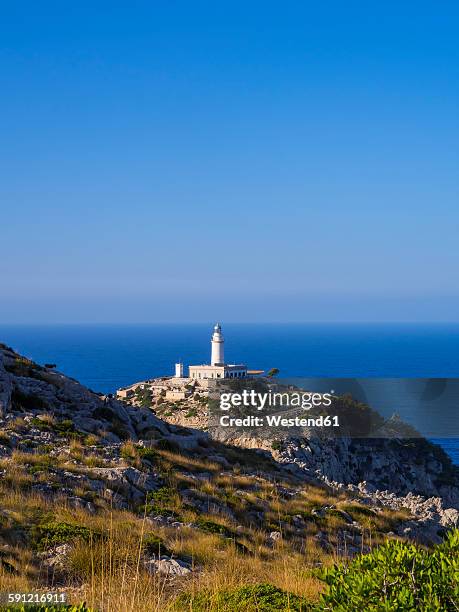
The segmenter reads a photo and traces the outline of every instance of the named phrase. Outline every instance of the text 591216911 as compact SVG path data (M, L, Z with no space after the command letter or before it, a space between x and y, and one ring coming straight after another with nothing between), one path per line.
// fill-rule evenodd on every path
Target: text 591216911
M66 593L60 592L5 592L0 594L0 604L67 604L67 597Z

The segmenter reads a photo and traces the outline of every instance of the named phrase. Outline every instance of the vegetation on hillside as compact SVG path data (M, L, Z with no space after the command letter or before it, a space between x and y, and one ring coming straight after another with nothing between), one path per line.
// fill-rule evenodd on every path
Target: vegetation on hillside
M144 503L119 511L95 496L85 475L93 450L69 438L70 453L54 458L35 452L14 451L11 458L0 460L0 549L0 591L20 591L47 589L56 585L71 585L74 603L85 601L92 609L143 610L145 601L151 602L150 610L166 610L182 591L190 594L203 592L219 593L217 602L240 601L262 591L251 591L253 585L270 583L275 603L286 591L290 602L317 601L322 588L316 569L333 565L340 551L340 533L346 528L348 512L363 524L362 548L383 542L402 515L389 511L381 513L363 513L359 504L322 487L281 480L280 475L272 480L266 479L266 459L249 450L227 449L225 460L231 467L208 461L204 447L201 454L142 448L131 442L124 442L122 454L125 465L160 473L164 484L146 497ZM31 490L31 483L52 484L59 468L81 476L78 493L81 499L91 501L98 511L92 511L72 506L58 484L52 496ZM173 580L157 574L150 575L143 563L144 556L166 555L185 560L194 569L191 573ZM64 544L71 545L62 567L47 567L40 561L43 551ZM180 529L152 522L146 515L172 517L183 525ZM317 537L321 532L330 534L326 543ZM315 512L331 505L337 511ZM279 533L278 540L269 540L270 532ZM12 426L23 427L23 422Z
M125 424L108 404L100 404L93 412L106 429L91 433L80 431L71 411L79 409L65 397L62 401L69 404L68 415L56 413L36 394L14 388L11 413L1 421L0 437L0 592L48 592L53 589L67 592L72 606L32 606L24 609L38 612L140 611L160 612L319 612L408 611L450 611L459 609L459 533L453 531L443 545L428 549L407 542L394 534L408 516L408 512L368 507L354 494L313 483L304 483L281 469L268 454L202 439L190 450L153 428L143 444L131 438ZM41 383L61 385L60 378L20 357L11 362L9 371L16 376L30 376ZM159 572L155 562L176 562L187 571L171 575ZM343 410L369 414L366 405L356 405L344 398ZM429 443L422 440L405 441L407 454ZM14 612L23 610L19 606L2 608Z
M428 550L411 543L392 541L376 549L370 554L361 556L349 564L340 564L324 572L323 577L328 587L321 600L318 610L333 610L337 612L359 612L363 610L374 612L381 610L412 612L424 611L437 612L457 611L459 607L459 529L449 533L444 543Z

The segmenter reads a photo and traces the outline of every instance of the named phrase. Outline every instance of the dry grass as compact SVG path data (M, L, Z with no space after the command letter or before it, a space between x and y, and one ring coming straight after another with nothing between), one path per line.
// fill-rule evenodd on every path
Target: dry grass
M50 458L44 454L15 451L11 460L0 460L0 469L7 470L0 483L0 550L4 559L17 569L17 574L0 569L0 591L11 590L24 591L46 589L62 585L62 577L38 565L26 536L28 527L52 521L87 528L91 534L90 541L79 539L73 541L65 572L65 586L75 603L82 601L102 612L144 611L146 601L151 612L168 611L180 592L196 593L204 589L211 593L255 583L269 582L282 589L315 600L322 586L314 575L314 570L337 561L338 545L332 538L335 550L325 551L314 537L323 527L332 532L346 525L339 513L330 513L319 519L312 515L312 509L332 504L352 514L364 527L362 546L379 542L384 538L378 530L391 528L395 520L404 518L404 514L385 511L377 514L343 496L318 486L302 485L300 493L289 497L288 492L300 487L299 483L281 482L283 489L264 479L253 475L222 472L222 466L203 457L155 449L155 468L163 472L165 495L158 501L169 511L176 512L182 522L197 523L201 528L156 527L150 521L127 510L119 511L98 505L98 512L90 515L86 510L69 507L66 497L57 492L49 499L29 490L32 477L28 471L31 466L38 468ZM172 580L149 575L143 563L142 544L147 534L154 534L174 556L188 561L194 570L191 574ZM193 489L201 500L218 501L233 513L233 518L215 513L201 514L183 501L179 493L182 488ZM79 442L72 442L60 465L81 474L92 457ZM123 445L123 455L126 462L142 461L136 446L128 442ZM253 524L247 517L247 510L264 512L263 524ZM291 524L296 514L305 518L304 527L300 533ZM270 545L266 537L270 529L281 531L282 537ZM84 498L87 491L83 480L73 493ZM33 477L35 481L51 482L51 474L38 474ZM224 536L206 531L207 526L225 531ZM81 456L81 465L71 465L70 458ZM201 524L199 519L205 519L209 524Z
M181 453L164 450L157 450L156 453L162 465L167 469L175 469L179 468L191 472L209 472L213 473L222 471L221 465L215 462L207 460L208 459L197 457L191 457Z
M1 431L0 432L0 444L7 445L9 445L10 441L10 437L7 432Z
M36 416L41 421L48 425L49 427L53 427L56 423L56 419L53 414L45 412Z
M100 440L98 436L94 434L90 434L86 436L85 445L88 446L94 446L98 444Z
M28 427L28 425L22 417L16 417L15 419L11 420L8 424L9 429L16 432L25 432Z
M319 558L327 563L327 555L313 547L301 553L296 552L285 542L273 549L265 547L263 534L246 528L240 538L241 543L251 544L252 551L249 555L239 552L232 541L217 535L190 528L176 529L152 529L148 522L127 511L108 511L91 515L80 509L69 508L64 497L55 496L53 500L45 500L42 496L7 487L2 483L0 487L2 507L7 508L12 524L25 524L36 521L38 517L51 516L53 521L85 526L95 534L104 534L99 538L93 537L90 542L76 541L68 560L67 583L74 602L83 601L97 610L119 612L143 610L148 601L148 609L154 611L167 610L180 592L205 589L216 592L221 589L268 581L282 588L296 593L317 596L319 589L318 581L310 575L310 569L316 566ZM175 555L188 560L195 569L191 576L176 579L172 589L171 582L160 576L151 576L145 570L141 559L142 541L146 533L155 533ZM54 577L32 563L32 550L22 547L12 548L11 561L20 573L15 575L0 571L0 591L9 590L29 591L59 585L58 574ZM208 519L234 529L229 519L209 515Z

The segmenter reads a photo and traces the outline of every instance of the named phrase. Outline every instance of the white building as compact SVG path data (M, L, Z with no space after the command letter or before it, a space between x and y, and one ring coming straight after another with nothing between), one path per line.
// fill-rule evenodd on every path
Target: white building
M224 359L224 339L222 334L220 324L215 324L211 340L211 364L195 365L189 366L189 378L196 380L203 379L241 378L247 378L247 366L243 364L225 364Z

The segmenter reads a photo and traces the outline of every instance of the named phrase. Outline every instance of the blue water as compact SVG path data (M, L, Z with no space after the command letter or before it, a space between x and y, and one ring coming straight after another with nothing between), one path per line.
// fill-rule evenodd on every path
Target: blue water
M319 377L450 378L459 377L459 324L410 325L378 324L328 324L324 325L292 324L223 324L226 362L246 363L250 368L267 370L273 367L279 368L281 377ZM174 363L180 359L186 364L207 363L210 356L210 336L213 323L188 325L146 325L0 326L0 341L40 363L51 362L57 364L59 370L75 378L96 391L109 392L139 380L173 373ZM459 441L448 439L440 442L459 465Z

